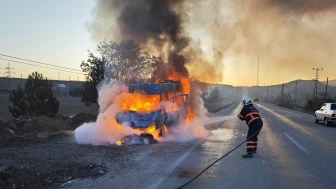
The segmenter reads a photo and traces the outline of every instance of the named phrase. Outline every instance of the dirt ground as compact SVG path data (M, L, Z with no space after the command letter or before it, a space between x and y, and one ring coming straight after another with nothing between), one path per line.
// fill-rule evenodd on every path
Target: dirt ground
M34 188L60 188L68 184L77 179L90 178L96 178L110 171L118 171L118 169L126 166L132 155L132 148L115 146L103 147L105 146L87 146L79 145L75 142L72 131L47 138L37 138L29 140L13 141L12 145L7 145L7 147L0 148L0 188L4 189L9 188L23 188L27 189ZM106 167L112 167L116 169L110 170Z
M138 164L137 159L138 154L146 154L141 158L155 157L161 161L160 158L156 157L158 152L166 154L164 157L169 156L176 156L170 152L173 152L180 148L181 153L185 151L184 148L189 148L189 146L183 144L176 146L169 144L158 144L139 146L104 146L78 145L74 138L72 130L82 121L88 121L92 119L94 115L85 115L77 117L79 119L60 116L53 118L48 118L43 116L26 121L22 126L13 122L2 122L3 130L0 129L0 132L6 132L7 134L0 143L0 189L15 188L23 188L27 189L34 188L69 188L79 181L90 179L97 180L102 179L108 176L108 179L120 177L120 172L126 170L125 174L133 174L132 168ZM88 108L81 103L79 98L70 98L66 97L59 99L61 103L60 112L64 115L69 115L81 112L91 112L96 113L95 107ZM0 100L5 103L0 105L0 113L5 111L9 101L2 101L8 97L0 96ZM195 173L184 172L180 172L181 177L186 177ZM9 129L16 132L8 137ZM143 171L148 168L141 165L139 169ZM170 166L169 161L166 166Z
M65 116L69 116L74 115L80 112L80 113L84 113L97 114L98 110L98 109L96 105L92 105L92 107L85 106L83 102L82 103L80 97L57 97L60 103L59 114L61 114ZM7 93L0 93L0 119L5 120L5 121L12 118L8 109L8 106L12 105L11 104L9 100L9 94Z

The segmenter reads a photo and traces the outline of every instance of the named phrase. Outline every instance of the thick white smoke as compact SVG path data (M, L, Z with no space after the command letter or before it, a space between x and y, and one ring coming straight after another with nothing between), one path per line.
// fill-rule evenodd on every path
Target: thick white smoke
M106 145L111 144L115 144L116 140L120 139L127 135L137 134L138 133L127 125L120 126L115 119L116 115L120 109L121 104L123 99L128 91L128 87L116 80L112 80L109 82L103 83L100 88L98 94L98 102L100 109L96 122L85 123L79 127L75 130L75 135L76 141L80 144Z
M141 135L141 131L134 130L127 124L119 125L115 118L120 109L121 105L126 98L129 101L131 97L127 86L116 80L110 80L112 81L101 83L98 94L98 102L100 109L96 122L85 123L75 130L75 136L77 143L81 144L104 145L108 145L115 144L119 140L123 140L125 136ZM177 125L169 128L166 136L162 138L157 138L157 140L162 142L169 141L186 142L198 138L205 138L209 133L203 126L202 122L193 121L186 125L185 119L181 119ZM160 105L167 107L173 104L165 102ZM135 138L131 140L131 144L137 143ZM204 108L202 104L199 108Z

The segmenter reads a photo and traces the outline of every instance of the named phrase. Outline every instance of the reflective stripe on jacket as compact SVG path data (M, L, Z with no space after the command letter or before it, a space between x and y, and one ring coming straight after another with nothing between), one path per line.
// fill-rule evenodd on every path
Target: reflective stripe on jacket
M258 119L261 119L261 117L258 110L252 105L246 105L246 107L245 105L238 116L240 118L238 119L245 120L248 125L249 125L254 121Z

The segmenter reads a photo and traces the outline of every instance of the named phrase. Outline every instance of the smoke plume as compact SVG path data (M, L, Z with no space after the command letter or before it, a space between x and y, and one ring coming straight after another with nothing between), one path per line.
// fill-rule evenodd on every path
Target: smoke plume
M114 0L110 1L98 0L94 12L94 20L89 24L89 29L94 39L99 40L105 39L116 40L127 40L131 39L137 42L149 52L154 55L162 57L168 64L168 72L176 72L184 77L194 77L195 79L211 81L221 82L222 78L222 69L216 69L217 65L221 65L222 60L217 55L222 53L215 53L218 58L216 63L211 63L204 56L199 44L192 42L192 38L188 32L186 32L185 23L188 17L185 11L185 1L181 0L140 0L136 1L128 0L122 1ZM210 78L209 71L214 73ZM187 71L192 69L192 72Z
M200 37L201 44L209 46L206 54L210 54L214 57L216 51L213 49L218 49L225 63L224 77L223 81L236 85L255 85L256 72L258 57L260 57L260 77L261 83L272 84L280 83L301 78L308 79L313 75L312 68L320 67L331 69L335 61L336 39L333 32L336 31L336 1L328 0L320 1L308 0L282 1L272 0L250 1L239 0L235 1L225 1L214 0L210 1L192 1L186 8L190 19L185 24L192 36L196 35ZM327 77L322 71L322 76ZM188 70L192 73L192 68Z
M128 0L124 1L97 1L92 21L89 26L92 37L97 40L101 40L105 38L114 40L133 39L138 41L149 51L166 58L173 52L184 56L190 77L207 82L223 82L238 85L254 85L256 73L257 57L260 57L260 78L270 85L300 78L307 79L313 74L310 68L315 67L331 68L336 59L336 39L334 34L336 30L336 1L332 0L264 0L256 1L234 0L228 1L214 0L204 1L200 0L186 1L155 1L145 0L133 1Z

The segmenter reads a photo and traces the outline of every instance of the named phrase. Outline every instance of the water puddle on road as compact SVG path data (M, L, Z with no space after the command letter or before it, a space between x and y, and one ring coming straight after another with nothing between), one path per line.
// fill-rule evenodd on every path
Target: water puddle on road
M214 143L222 143L224 141L229 141L234 135L233 130L224 128L221 128L211 131L211 133L209 137L205 140L204 145L204 146L208 146Z
M218 157L220 157L226 152L230 149L232 148L232 142L236 140L234 140L235 136L235 130L226 128L221 128L211 131L211 135L206 139L202 145L202 153L200 161L200 165L209 164L207 163L215 161ZM216 176L218 170L218 166L216 166L212 169L212 171L207 173L207 177L211 177L211 175Z

